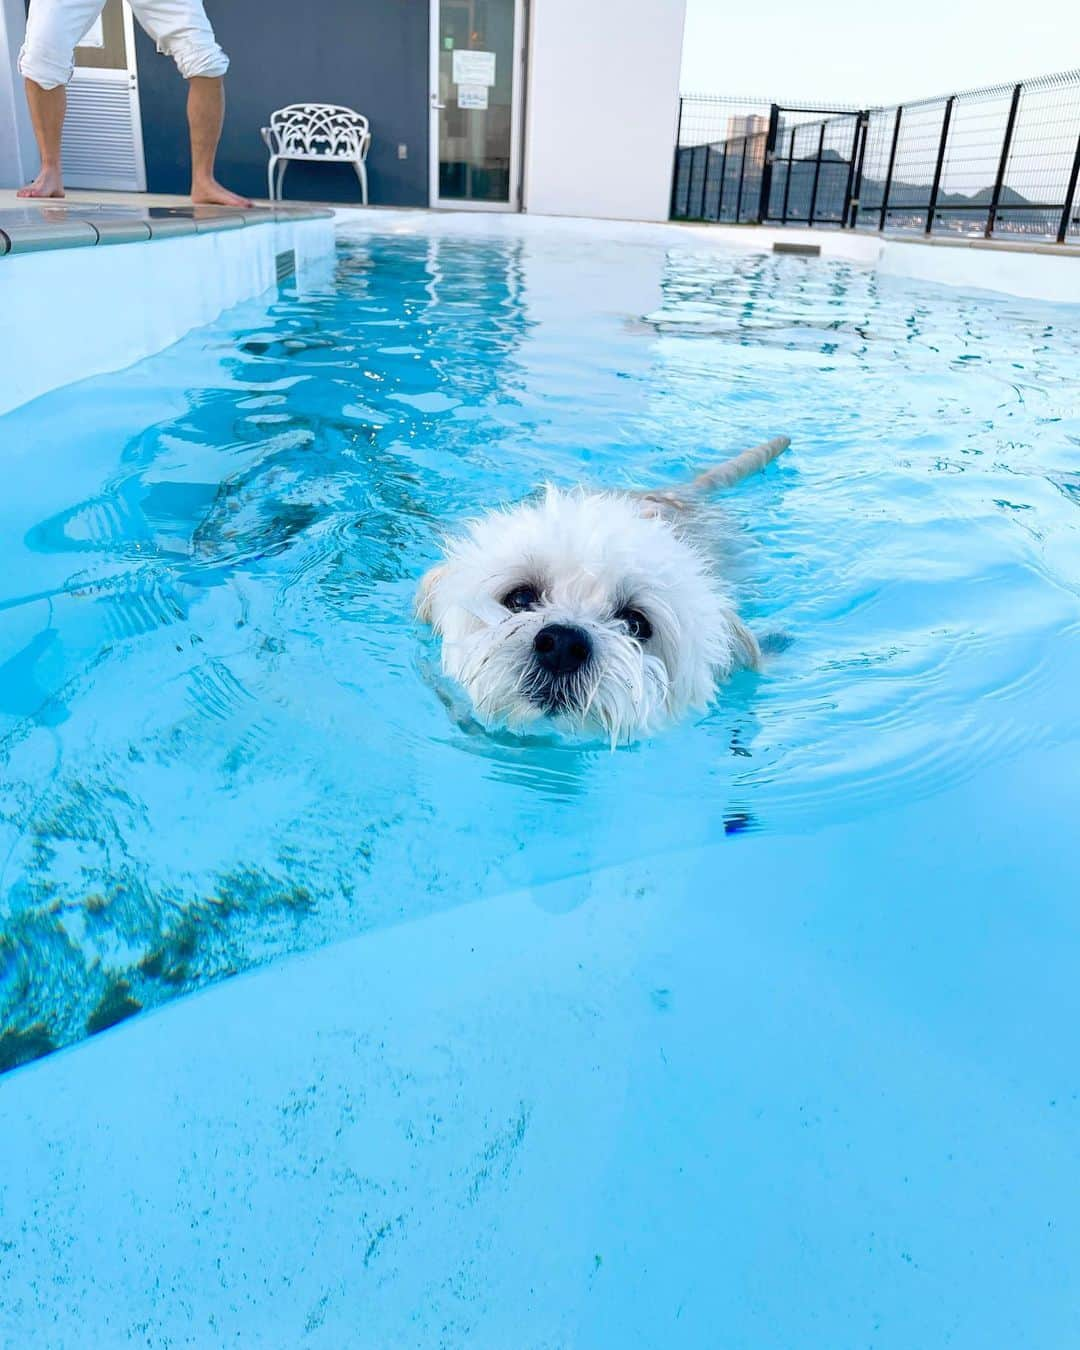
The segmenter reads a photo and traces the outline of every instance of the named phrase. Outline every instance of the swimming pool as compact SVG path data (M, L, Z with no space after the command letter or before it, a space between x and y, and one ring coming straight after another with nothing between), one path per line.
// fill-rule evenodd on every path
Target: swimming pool
M649 927L649 1014L662 1021L676 1004L683 1055L670 1132L697 1167L729 1129L779 1157L819 1140L796 1190L773 1191L760 1156L746 1195L781 1227L789 1203L859 1212L859 1190L831 1184L852 1110L883 1137L928 1109L911 1037L968 1091L971 1116L952 1117L1030 1261L1044 1258L1041 1202L1077 1180L1063 1145L1076 1123L1073 861L1080 674L1080 312L900 280L854 264L720 252L703 246L432 221L425 229L348 230L323 284L243 306L140 365L52 393L0 419L7 469L0 538L0 756L0 1050L6 1070L253 966L532 886L568 916L609 870L641 865L657 900L693 856L697 901ZM670 486L723 454L780 432L793 438L789 455L731 497L735 591L755 632L780 636L762 674L733 679L709 713L651 741L618 749L487 734L449 712L432 679L435 649L411 616L412 591L447 526L543 483ZM928 1196L965 1145L926 1138L911 1124ZM1029 1110L1058 1165L994 1150ZM931 1308L938 1276L911 1274L919 1254L891 1255L917 1306ZM1067 1299L1057 1285L1034 1343L1061 1343ZM665 1213L707 1245L707 1224L685 1193ZM857 1033L847 1018L866 1019L881 1062L844 1061ZM737 988L728 926L757 934ZM652 1221L628 1200L607 1197L625 1233ZM1077 1253L1075 1222L1056 1214L1055 1251ZM771 1282L758 1273L745 1297L768 1318ZM709 1325L705 1291L686 1288L691 1323ZM990 1112L970 1080L995 1085ZM893 1342L926 1331L909 1316Z

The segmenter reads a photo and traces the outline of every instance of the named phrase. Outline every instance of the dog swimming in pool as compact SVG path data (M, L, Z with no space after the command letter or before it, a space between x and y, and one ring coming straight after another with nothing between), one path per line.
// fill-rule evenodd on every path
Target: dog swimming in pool
M681 489L638 493L547 488L538 498L482 516L447 544L444 559L422 577L416 599L417 614L440 638L442 671L464 688L480 721L523 733L545 718L557 731L605 737L612 744L650 733L709 703L718 684L739 667L757 668L762 657L758 642L737 614L717 566L711 537L718 527L713 495L765 467L790 444L779 436L705 472Z

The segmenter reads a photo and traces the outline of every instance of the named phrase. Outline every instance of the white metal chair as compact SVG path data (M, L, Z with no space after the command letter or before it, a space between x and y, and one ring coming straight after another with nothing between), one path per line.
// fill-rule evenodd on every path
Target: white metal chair
M352 163L359 179L363 204L368 205L366 159L371 142L368 119L350 108L334 105L304 103L286 106L271 113L270 126L261 128L261 135L270 153L268 169L269 198L280 201L284 174L290 160Z

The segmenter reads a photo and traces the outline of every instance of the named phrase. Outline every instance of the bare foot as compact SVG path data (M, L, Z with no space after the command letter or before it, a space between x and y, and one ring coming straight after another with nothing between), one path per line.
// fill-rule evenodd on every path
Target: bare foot
M31 183L18 190L17 197L22 198L61 198L65 196L60 169L43 169Z
M192 184L191 199L194 204L211 204L236 207L251 207L253 204L251 200L234 193L222 186L214 178L206 181Z

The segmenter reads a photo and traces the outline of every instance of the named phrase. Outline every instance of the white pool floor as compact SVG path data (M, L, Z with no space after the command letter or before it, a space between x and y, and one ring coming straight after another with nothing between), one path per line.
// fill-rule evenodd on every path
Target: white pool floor
M1004 791L989 799L978 781L874 820L879 867L872 881L850 873L849 850L866 855L866 822L799 837L739 839L747 896L716 893L716 849L633 865L487 901L373 934L216 987L6 1077L0 1083L0 1127L10 1165L0 1179L0 1340L21 1347L155 1345L575 1347L618 1346L884 1347L1065 1345L1079 1328L1074 1278L1080 1226L1066 1177L1074 1167L1078 1099L1056 1097L1061 1055L1028 1032L1061 1004L1075 942L1069 841L1044 839L1032 854L1015 834L1033 784L1080 799L1069 751L1021 759ZM965 815L991 846L965 879L967 893L1014 884L1016 915L942 903L943 822ZM865 922L852 929L842 895L866 886ZM1023 953L1034 942L1057 957L1028 964Z

